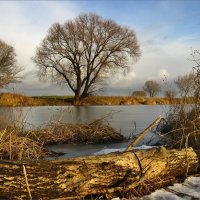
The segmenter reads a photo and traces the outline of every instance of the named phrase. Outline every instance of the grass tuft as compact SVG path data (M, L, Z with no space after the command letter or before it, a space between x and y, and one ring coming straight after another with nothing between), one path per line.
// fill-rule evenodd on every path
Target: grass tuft
M118 142L124 140L124 137L113 128L108 125L105 124L101 121L95 121L95 122L88 124L67 124L60 122L52 122L38 129L30 131L29 133L29 137L37 141L46 145L50 144L67 143L77 143L94 144L101 143Z
M24 160L28 159L35 160L41 159L50 154L52 152L48 152L45 147L50 144L59 144L63 143L67 144L72 143L80 143L91 144L117 142L123 141L125 138L113 128L106 124L101 120L97 120L92 123L88 124L69 124L58 122L51 122L38 128L28 130L24 130L24 122L9 121L9 124L2 121L0 124L0 159L13 160Z
M158 127L159 131L164 135L163 140L170 148L176 148L180 149L190 147L194 148L196 150L200 150L200 145L199 147L200 141L200 111L199 104L181 104L177 105L172 105L171 108L167 114L167 118L163 120Z

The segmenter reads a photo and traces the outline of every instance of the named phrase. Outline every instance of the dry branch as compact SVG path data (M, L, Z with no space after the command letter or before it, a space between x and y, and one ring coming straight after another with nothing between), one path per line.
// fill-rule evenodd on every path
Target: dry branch
M130 151L133 147L137 145L141 139L145 136L148 131L149 131L158 124L161 119L161 116L159 116L153 123L148 126L145 130L141 132L137 138L127 147L125 151Z
M24 165L23 166L23 171L25 178L27 189L29 197L30 200L32 200L32 198L29 186L27 175L26 169Z

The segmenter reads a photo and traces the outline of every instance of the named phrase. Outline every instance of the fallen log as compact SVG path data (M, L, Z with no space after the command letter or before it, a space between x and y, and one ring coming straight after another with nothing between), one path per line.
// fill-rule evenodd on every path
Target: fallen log
M185 175L185 173L194 173L198 165L198 160L196 154L191 148L180 150L168 150L163 147L159 148L154 148L147 150L142 150L123 152L117 152L105 155L91 156L50 161L10 161L0 160L0 199L52 199L56 198L73 199L77 199L89 197L91 195L102 195L108 198L119 196L119 193L123 192L127 192L137 187L147 181L151 181L162 176L164 182L169 177L176 177Z

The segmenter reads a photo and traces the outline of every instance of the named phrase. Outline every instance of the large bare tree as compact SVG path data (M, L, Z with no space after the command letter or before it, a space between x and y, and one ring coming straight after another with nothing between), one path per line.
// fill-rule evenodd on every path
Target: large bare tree
M106 80L111 72L115 72L119 69L127 69L131 59L137 59L140 55L140 49L137 41L135 32L129 28L121 26L112 20L108 19L104 19L97 15L89 13L91 14L84 14L80 15L74 20L70 20L63 24L56 23L52 25L47 35L37 49L36 55L33 60L40 68L39 75L43 78L47 78L51 77L52 81L63 84L67 83L68 87L75 93L75 103L86 97L91 93L98 89L99 85Z
M196 86L195 79L196 74L192 73L189 73L191 74L187 74L182 76L177 77L174 82L176 85L179 91L179 93L181 97L194 96L195 91L196 89L195 84Z
M144 87L143 86L144 91L145 91L150 95L148 96L153 97L157 95L160 91L160 84L153 80L148 80L150 81L146 81Z
M15 82L19 79L18 74L21 70L17 64L16 59L16 55L14 51L14 48L6 43L4 41L0 40L0 87L4 87L6 85L10 83Z

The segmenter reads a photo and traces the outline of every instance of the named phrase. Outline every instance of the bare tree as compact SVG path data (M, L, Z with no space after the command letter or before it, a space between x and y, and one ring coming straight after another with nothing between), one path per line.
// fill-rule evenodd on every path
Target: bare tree
M193 68L194 80L195 84L194 89L195 87L195 91L194 93L195 97L200 98L200 51L198 50L192 50L191 53L192 59L191 59L195 64L195 66Z
M173 90L168 89L168 91L167 89L164 93L165 97L171 99L171 98L175 98L176 94L177 93Z
M147 96L146 92L142 90L137 90L139 91L133 91L132 96L137 97L146 97Z
M155 81L151 80L147 81L146 80L144 87L143 86L144 91L145 91L150 95L148 96L153 97L157 95L160 91L160 84Z
M105 82L111 72L115 72L119 69L126 70L131 59L137 59L140 55L140 49L134 31L127 27L120 26L112 20L103 19L99 16L95 14L82 14L72 21L68 21L62 25L58 23L53 24L48 33L48 34L37 49L36 55L33 60L40 68L39 76L43 78L49 78L53 81L60 84L67 84L74 93L75 95L75 103L86 97L97 89L101 83Z
M175 79L174 83L175 83L179 91L179 93L181 97L194 96L195 90L195 74L191 73L189 74L185 74L187 75L180 76L176 79Z
M16 76L18 75L18 74L21 70L22 69L17 66L16 57L16 55L13 47L7 44L1 40L0 41L0 87L4 87L6 85L10 83L15 82L20 78Z

